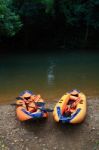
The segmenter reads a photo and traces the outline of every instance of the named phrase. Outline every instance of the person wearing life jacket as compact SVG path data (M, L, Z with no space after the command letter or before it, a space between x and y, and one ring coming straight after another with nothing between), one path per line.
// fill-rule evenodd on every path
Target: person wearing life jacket
M38 102L44 102L42 98L41 99L41 95L37 94L39 95L34 95L36 96L32 95L29 97L27 98L29 98L27 102L25 103L28 103L28 110L29 112L33 112L40 111L39 107L35 104ZM26 97L25 98L26 100Z
M81 97L80 99L79 92L77 90L73 90L70 94L72 94L70 96L70 100L74 101L73 102L71 105L71 108L75 108L77 105L79 101L80 103Z
M68 116L72 115L70 114L73 113L74 110L80 100L79 93L77 90L72 90L72 92L70 92L70 95L69 102L64 109L63 114L67 115Z
M33 95L33 93L31 91L27 90L23 92L19 95L20 99L22 99L21 102L23 103L23 107L24 107L30 112L36 112L38 108L38 105L37 107L36 102L43 102L43 100L40 95Z

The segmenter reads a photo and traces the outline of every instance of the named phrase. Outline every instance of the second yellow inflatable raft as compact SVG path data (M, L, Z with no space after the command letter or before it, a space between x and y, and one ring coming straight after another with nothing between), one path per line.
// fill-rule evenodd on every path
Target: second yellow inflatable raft
M65 94L64 94L55 106L53 113L54 120L57 122L68 123L74 124L79 123L81 123L84 119L86 115L86 98L85 94L84 94L81 92L77 90L72 90L72 91Z

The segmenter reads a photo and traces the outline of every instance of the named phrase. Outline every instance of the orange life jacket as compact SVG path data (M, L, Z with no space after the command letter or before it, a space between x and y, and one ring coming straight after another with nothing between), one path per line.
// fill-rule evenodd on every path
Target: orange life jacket
M72 112L70 113L74 112L75 108L80 101L81 100L78 96L77 99L70 105L66 105L64 112L66 113L67 112Z

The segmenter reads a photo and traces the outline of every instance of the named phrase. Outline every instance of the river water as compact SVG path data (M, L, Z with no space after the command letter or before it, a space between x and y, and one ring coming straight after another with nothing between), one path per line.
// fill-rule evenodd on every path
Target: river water
M61 51L63 52L54 53L32 54L24 54L0 55L0 103L10 103L15 100L19 93L23 91L28 89L33 91L34 94L41 94L42 97L46 100L52 101L58 99L66 92L76 88L85 93L87 97L92 97L94 98L99 97L99 53L94 52L89 52L81 51L83 52L75 51L65 52Z

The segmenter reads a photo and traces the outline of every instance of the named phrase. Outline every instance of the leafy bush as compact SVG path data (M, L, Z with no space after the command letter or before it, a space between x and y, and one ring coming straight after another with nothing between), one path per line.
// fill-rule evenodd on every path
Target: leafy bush
M22 26L22 24L20 20L20 16L13 11L12 12L11 7L12 1L10 0L0 0L0 35L13 36L17 33L15 32L18 32Z

